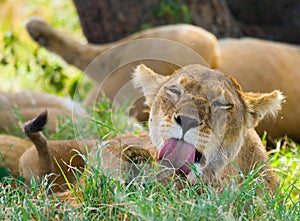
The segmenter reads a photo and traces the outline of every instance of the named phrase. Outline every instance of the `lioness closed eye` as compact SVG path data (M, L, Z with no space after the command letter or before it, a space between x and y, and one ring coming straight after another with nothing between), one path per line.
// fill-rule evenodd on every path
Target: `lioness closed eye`
M193 183L198 181L191 167L195 168L204 182L212 183L221 187L226 183L230 182L230 178L238 175L240 170L246 174L253 169L263 165L259 171L263 178L266 186L271 192L275 191L277 184L277 179L267 164L268 157L259 137L254 129L258 122L267 115L275 115L280 109L284 97L281 92L276 90L270 93L244 93L235 79L219 71L206 68L200 65L188 65L176 71L170 76L163 76L155 73L144 65L139 65L133 73L133 81L137 87L141 87L146 98L146 104L150 106L150 112L149 125L151 141L159 152L158 157L168 159L176 168L180 168L189 178Z

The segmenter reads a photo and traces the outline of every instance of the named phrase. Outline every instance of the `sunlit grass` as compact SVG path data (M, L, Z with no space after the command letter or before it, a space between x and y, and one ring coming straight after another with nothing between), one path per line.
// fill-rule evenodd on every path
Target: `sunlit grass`
M295 187L291 193L291 199L296 202L300 203L300 165L300 145L295 142L285 137L286 138L279 139L277 143L277 148L271 151L271 166L276 169L280 179L281 184L287 189L291 186Z
M56 195L47 194L51 186L47 181L47 177L39 184L32 180L30 188L21 183L17 184L12 183L13 180L8 180L6 185L0 184L0 218L12 220L28 220L32 219L43 220L55 219L74 220L154 220L267 220L298 220L300 214L299 201L297 202L293 199L292 192L299 191L293 186L286 187L282 185L274 196L269 195L255 173L244 176L244 182L238 188L230 186L226 187L222 194L209 186L200 184L192 186L185 182L185 188L179 191L171 181L166 187L161 185L154 179L142 184L137 182L126 184L117 179L103 175L99 166L100 162L97 164L91 164L87 162L89 166L86 173L82 177L84 186L80 185L76 190L72 200L66 201L56 198ZM257 191L262 192L258 197ZM201 194L198 193L201 188ZM78 181L81 177L77 177Z

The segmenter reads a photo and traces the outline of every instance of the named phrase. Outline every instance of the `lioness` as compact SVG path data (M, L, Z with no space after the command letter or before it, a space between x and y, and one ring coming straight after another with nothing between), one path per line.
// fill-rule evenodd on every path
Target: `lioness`
M233 39L220 39L217 41L214 35L196 26L182 24L162 26L139 32L125 38L118 42L102 45L83 45L56 31L46 23L40 19L32 19L27 23L27 28L32 38L50 50L59 55L69 63L73 64L83 70L99 55L113 47L121 43L142 38L162 38L180 43L200 54L210 67L233 75L247 91L258 91L265 92L280 89L284 93L287 98L287 102L280 117L276 121L264 120L258 129L261 134L266 130L271 137L275 138L281 136L287 135L294 139L300 141L300 134L299 132L300 120L299 116L300 112L299 100L300 88L297 83L300 81L300 74L298 66L300 62L300 51L299 46L251 38ZM109 96L114 97L117 91L130 79L127 73L133 64L128 64L127 66L115 72L115 75L121 75L122 77L111 79L107 87L102 87L103 91ZM165 63L156 64L157 61L142 61L138 61L145 63L157 72L165 75L171 72L165 69L170 65ZM100 86L101 72L97 71L98 76L92 76L90 72L86 72L89 76L97 82L92 94L86 99L86 104L91 104L95 98L93 94L97 94ZM133 113L139 112L138 119L143 120L149 116L141 113L144 109L141 105L136 105ZM141 51L148 51L150 46L146 45ZM182 56L179 52L172 56ZM158 52L165 49L159 47ZM113 56L107 61L113 61ZM184 60L188 58L183 56ZM139 56L142 57L143 53Z
M280 91L276 90L270 93L244 93L235 79L219 71L206 68L200 65L188 65L176 71L170 76L164 76L157 74L144 65L140 65L134 70L133 81L137 87L141 87L146 98L146 103L150 108L149 126L151 141L158 151L158 159L167 158L176 168L180 168L188 177L191 182L197 182L197 177L190 165L199 173L203 181L221 187L230 182L230 178L238 175L240 171L246 174L250 171L260 166L268 160L266 151L259 137L253 128L267 115L275 116L280 109L284 98ZM277 180L270 167L266 164L260 170L266 187L271 191L275 191L277 184Z

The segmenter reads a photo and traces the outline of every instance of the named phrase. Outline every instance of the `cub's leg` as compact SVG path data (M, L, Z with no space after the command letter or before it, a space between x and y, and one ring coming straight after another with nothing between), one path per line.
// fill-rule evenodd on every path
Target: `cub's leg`
M43 112L37 117L31 121L25 124L24 130L26 134L35 145L29 149L21 156L19 165L21 176L23 176L28 184L32 177L37 177L42 178L50 174L48 182L53 184L51 188L53 192L68 190L68 184L73 183L78 179L76 179L81 173L84 170L85 164L84 156L86 156L86 151L88 151L98 143L98 140L89 140L85 141L75 140L47 140L45 136L42 133L43 128L47 122L47 111Z
M47 111L42 112L42 113L32 120L26 123L24 127L24 130L26 134L33 143L35 146L38 153L39 163L39 167L38 174L34 174L40 177L44 177L46 174L50 174L53 171L52 156L51 152L50 152L47 139L41 131L42 131L47 122ZM28 178L28 174L21 174L26 178ZM19 170L23 172L25 171L21 170Z

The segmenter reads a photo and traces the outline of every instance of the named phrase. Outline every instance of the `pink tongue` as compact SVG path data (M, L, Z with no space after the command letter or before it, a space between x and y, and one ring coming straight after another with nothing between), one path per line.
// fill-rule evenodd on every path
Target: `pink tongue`
M182 170L185 174L189 174L191 170L190 169L189 167L194 161L196 150L194 146L190 144L183 141L172 138L166 141L166 142L159 153L159 159L163 159L162 158L170 160L170 161L175 168L178 168Z

